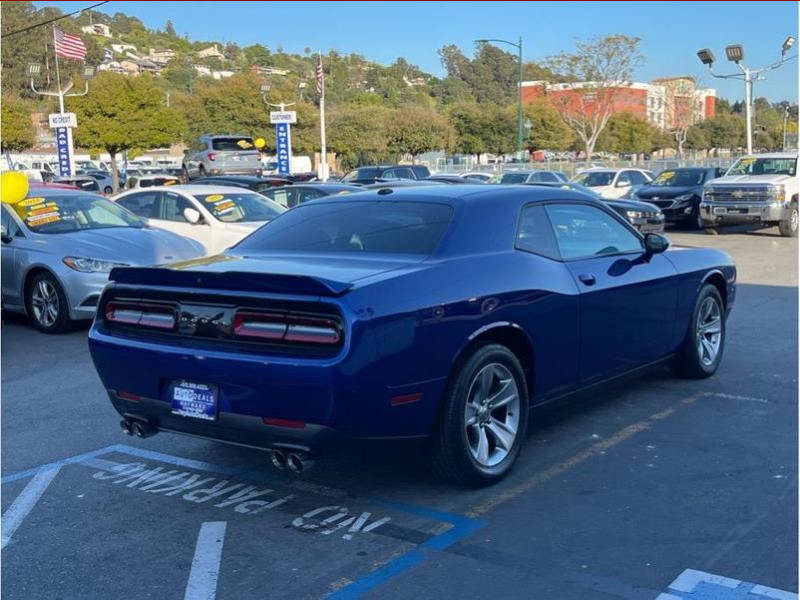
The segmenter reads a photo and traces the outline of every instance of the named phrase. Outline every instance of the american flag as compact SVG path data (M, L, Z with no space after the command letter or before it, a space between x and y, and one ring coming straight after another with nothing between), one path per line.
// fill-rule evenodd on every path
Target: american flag
M81 39L77 36L66 34L58 28L54 28L55 51L57 56L75 60L84 60L86 53L86 48Z
M316 91L318 96L322 97L324 94L324 75L321 55L320 53L318 64L316 68Z

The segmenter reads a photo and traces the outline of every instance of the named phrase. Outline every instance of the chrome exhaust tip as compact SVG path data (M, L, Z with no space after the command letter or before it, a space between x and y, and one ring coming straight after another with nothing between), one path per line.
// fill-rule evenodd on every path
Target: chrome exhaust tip
M131 431L136 437L143 438L145 437L145 433L144 428L141 423L137 422L133 422L131 425Z
M132 426L131 422L125 419L124 419L120 421L120 426L123 433L129 436L133 435Z
M313 465L314 461L312 460L306 455L299 453L289 453L286 458L287 467L295 474L299 474L307 470Z
M287 466L287 456L282 450L274 449L270 451L271 462L277 469L282 470Z

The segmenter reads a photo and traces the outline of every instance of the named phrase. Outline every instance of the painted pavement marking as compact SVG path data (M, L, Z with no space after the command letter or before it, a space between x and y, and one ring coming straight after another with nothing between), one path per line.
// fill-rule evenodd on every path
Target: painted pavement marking
M223 545L227 522L221 521L216 522L204 522L201 526L198 536L190 573L185 593L184 600L215 600Z
M798 600L798 594L748 582L692 569L686 569L669 585L668 592L660 594L655 600Z
M17 529L41 497L62 466L58 465L45 470L39 471L16 498L2 517L2 548L6 547Z

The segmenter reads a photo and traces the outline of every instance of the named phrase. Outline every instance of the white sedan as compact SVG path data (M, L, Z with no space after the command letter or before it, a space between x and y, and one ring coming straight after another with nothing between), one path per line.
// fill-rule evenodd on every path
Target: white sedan
M168 230L196 241L203 245L207 254L215 254L236 243L262 225L278 216L286 210L283 206L247 189L214 185L172 185L130 190L111 199L146 220L150 225Z
M651 172L640 169L627 168L621 169L593 168L582 172L572 178L572 182L591 188L595 192L606 198L621 198L630 190L631 186L638 186L645 185L651 182L653 177Z

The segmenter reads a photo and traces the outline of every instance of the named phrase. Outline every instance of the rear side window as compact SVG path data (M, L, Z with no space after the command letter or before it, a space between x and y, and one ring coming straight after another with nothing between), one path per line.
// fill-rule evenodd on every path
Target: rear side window
M507 173L502 176L500 183L503 184L513 184L522 183L526 181L528 177L528 173Z
M239 151L252 150L254 146L252 138L248 137L228 137L224 138L214 138L212 141L212 149L220 151Z
M543 206L531 205L522 208L516 238L516 248L556 260L560 259L553 231Z
M434 251L450 223L453 209L448 205L435 203L382 201L364 202L337 201L336 203L302 204L284 214L279 218L256 231L237 246L237 250L248 251L286 251L302 253L376 253L429 255Z

